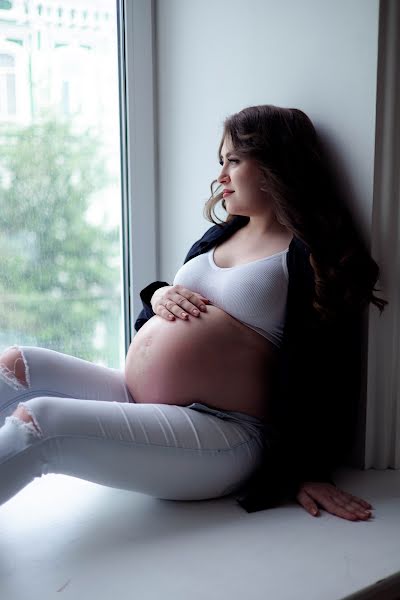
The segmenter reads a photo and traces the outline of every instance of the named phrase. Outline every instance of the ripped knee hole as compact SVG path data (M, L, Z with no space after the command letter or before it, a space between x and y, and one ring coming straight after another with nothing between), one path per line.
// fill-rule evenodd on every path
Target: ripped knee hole
M19 405L17 409L14 411L13 416L14 416L23 421L33 426L38 433L41 434L41 431L38 425L33 417L26 408L25 406L21 405Z
M18 347L11 347L0 356L0 375L2 375L8 383L27 388L29 385L28 380L29 378L27 365L22 352Z

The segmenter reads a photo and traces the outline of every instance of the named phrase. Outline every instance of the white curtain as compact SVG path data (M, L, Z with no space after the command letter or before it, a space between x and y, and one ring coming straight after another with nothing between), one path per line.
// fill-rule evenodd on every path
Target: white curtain
M367 411L365 457L365 468L385 469L389 468L400 469L400 192L400 3L396 0L381 0L380 11L377 104L374 202L372 221L372 254L382 270L378 286L382 291L382 295L389 303L380 317L378 309L371 304L369 324L368 350Z

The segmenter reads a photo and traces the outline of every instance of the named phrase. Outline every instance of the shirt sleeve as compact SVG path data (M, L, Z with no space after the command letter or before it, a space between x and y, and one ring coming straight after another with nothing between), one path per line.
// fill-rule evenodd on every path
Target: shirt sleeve
M291 495L296 495L300 484L306 481L332 481L334 470L345 461L354 438L357 411L359 404L361 377L361 315L354 315L351 319L343 318L332 323L310 326L299 339L292 342L298 344L289 352L287 369L290 374L290 380L286 382L283 401L285 408L280 419L282 435L280 446L283 467L292 483Z
M149 319L155 315L150 302L153 295L156 290L162 287L170 285L168 282L156 281L151 283L141 290L140 295L143 307L136 320L134 327L137 332Z
M277 402L273 433L266 440L260 466L235 497L239 504L249 513L277 506L283 502L295 500L301 484L307 481L319 481L334 484L334 471L345 462L354 438L357 410L359 405L361 366L361 321L354 317L335 326L311 328L305 324L307 336L299 336L298 340L291 338L291 344L281 368L281 392Z

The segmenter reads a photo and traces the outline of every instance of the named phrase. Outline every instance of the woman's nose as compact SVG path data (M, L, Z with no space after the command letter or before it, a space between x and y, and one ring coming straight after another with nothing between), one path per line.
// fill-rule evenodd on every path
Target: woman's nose
M228 175L225 171L225 167L223 167L217 179L218 182L221 183L229 180L229 176Z

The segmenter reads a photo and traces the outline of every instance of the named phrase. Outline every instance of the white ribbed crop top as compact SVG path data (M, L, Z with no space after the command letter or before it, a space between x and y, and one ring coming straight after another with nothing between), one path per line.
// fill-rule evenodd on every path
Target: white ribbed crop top
M288 285L288 272L286 262L287 249L271 256L252 261L248 263L225 268L216 265L213 257L215 247L211 250L195 257L184 264L176 273L173 284L179 284L208 298L212 304L220 308L247 326L268 339L280 348L282 340L285 317Z

